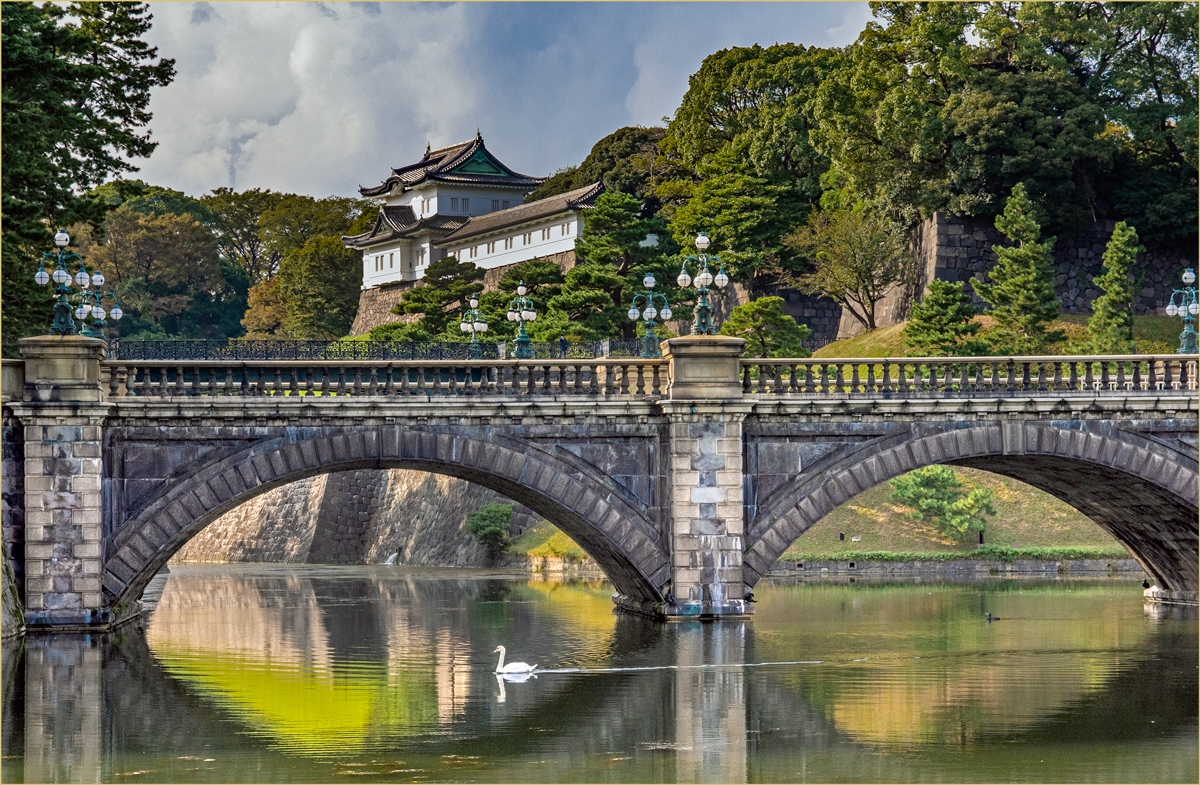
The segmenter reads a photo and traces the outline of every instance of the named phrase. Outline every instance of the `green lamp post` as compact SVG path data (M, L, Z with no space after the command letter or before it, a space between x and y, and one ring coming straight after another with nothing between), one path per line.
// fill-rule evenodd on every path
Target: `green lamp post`
M655 333L656 317L661 317L663 321L670 320L672 313L665 295L651 291L657 282L652 274L647 274L643 280L643 284L646 288L646 292L633 295L631 307L627 314L630 320L635 322L644 317L645 331L642 342L641 356L645 358L654 358L661 357L659 341ZM661 303L661 308L655 308L656 301ZM639 312L639 301L643 307Z
M721 290L730 282L721 265L715 278L708 269L709 262L721 263L719 257L705 255L711 241L704 232L699 232L695 240L695 244L699 252L699 257L686 257L677 280L679 287L685 289L694 282L687 270L687 261L695 261L698 265L698 272L694 280L698 298L692 330L693 334L702 335L715 335L718 328L712 318L712 310L709 299L709 286L714 285Z
M517 288L517 297L513 298L508 305L507 320L519 323L519 329L514 356L518 359L533 359L531 340L525 329L525 324L535 321L537 316L533 301L526 296L527 289L522 280Z
M58 250L52 253L44 253L38 269L34 276L35 283L43 287L52 280L56 285L57 300L54 306L54 315L50 330L51 335L72 335L79 334L86 337L103 337L106 316L110 316L113 321L119 321L123 315L116 292L101 293L97 291L105 282L103 274L97 271L89 275L81 257L66 250L71 238L61 227L53 238ZM79 268L74 277L74 282L79 288L79 292L74 292L71 287L72 277L66 266L72 260L78 260ZM106 313L102 303L105 298L111 298L113 302L111 310ZM54 262L55 268L52 274L46 271L46 259ZM73 313L70 302L73 297L78 304ZM76 329L75 318L81 322L81 329Z
M471 343L468 349L468 359L482 359L482 346L479 341L478 337L480 333L486 333L488 326L484 312L478 308L479 300L473 295L469 301L469 308L463 313L460 323L460 330L471 335Z
M1179 354L1196 354L1198 350L1198 341L1195 326L1196 318L1200 311L1200 304L1197 300L1197 290L1194 285L1196 281L1196 274L1192 268L1187 268L1183 274L1182 279L1185 288L1174 290L1170 301L1166 308L1166 315L1171 316L1178 316L1182 318L1184 326L1180 336Z

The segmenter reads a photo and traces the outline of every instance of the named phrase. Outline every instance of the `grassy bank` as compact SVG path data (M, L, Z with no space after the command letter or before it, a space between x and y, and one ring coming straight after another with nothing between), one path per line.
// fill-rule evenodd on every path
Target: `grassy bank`
M829 344L812 353L815 358L866 358L903 357L909 354L905 344L903 332L904 324L880 328ZM1165 316L1141 315L1134 317L1133 331L1138 353L1173 353L1178 340L1181 324L1179 319ZM1063 314L1051 325L1051 329L1065 331L1068 341L1081 340L1085 335L1088 316L1080 314ZM985 329L992 323L987 316L980 316L975 318Z

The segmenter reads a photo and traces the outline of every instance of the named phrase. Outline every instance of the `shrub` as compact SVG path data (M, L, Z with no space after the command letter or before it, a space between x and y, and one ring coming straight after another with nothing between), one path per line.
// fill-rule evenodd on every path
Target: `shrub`
M914 470L891 481L894 501L911 508L910 518L930 525L942 536L957 540L964 540L970 531L983 531L986 524L985 515L995 515L991 490L975 487L968 490L951 467L936 465Z
M509 529L514 505L492 502L483 505L469 516L467 522L467 530L495 554L503 553L511 543Z

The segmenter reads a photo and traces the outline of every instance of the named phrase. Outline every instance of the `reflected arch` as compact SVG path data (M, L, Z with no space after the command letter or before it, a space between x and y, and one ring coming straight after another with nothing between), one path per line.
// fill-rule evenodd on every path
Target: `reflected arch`
M107 600L114 606L136 600L155 573L191 538L221 515L260 494L295 481L330 472L363 469L404 469L426 471L460 478L484 486L522 504L558 526L598 563L620 594L642 602L659 602L670 575L669 556L648 508L613 481L572 456L492 433L464 433L451 428L389 426L368 426L305 437L293 433L256 442L184 476L173 478L109 537L103 567L103 588Z
M1011 477L1048 492L1089 517L1127 547L1161 590L1196 593L1198 584L1198 476L1196 459L1167 444L1114 428L1099 432L1018 422L975 427L967 426L924 436L906 432L866 442L815 474L802 475L773 494L753 521L749 521L743 574L746 584L752 588L794 541L824 516L857 495L906 472L934 464L962 465Z

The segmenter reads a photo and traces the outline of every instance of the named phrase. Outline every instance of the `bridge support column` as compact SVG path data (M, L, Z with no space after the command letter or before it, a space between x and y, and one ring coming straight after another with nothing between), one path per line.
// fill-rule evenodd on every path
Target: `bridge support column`
M102 340L72 336L21 339L18 346L26 360L24 400L12 406L24 428L25 466L25 589L27 630L52 627L57 631L102 628L111 624L114 615L103 606L102 579L102 429L108 404L103 403L100 382L100 363L106 348Z
M742 575L743 529L742 421L750 408L742 403L739 361L745 341L723 336L692 336L668 341L664 357L670 362L668 397L661 405L670 418L672 538L672 584L662 612L669 617L707 617L740 616L750 613Z

